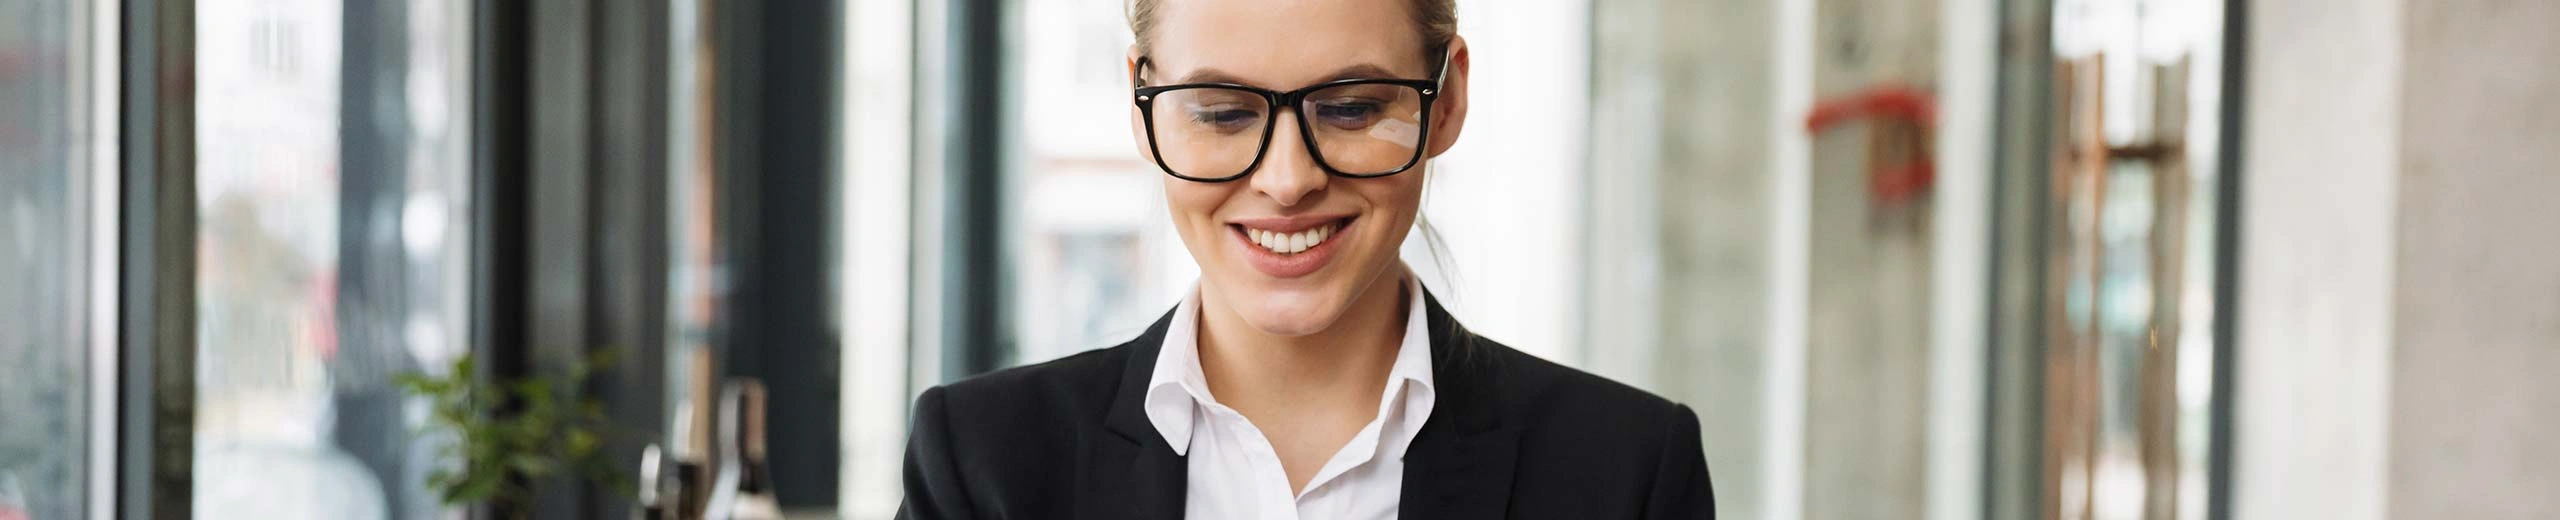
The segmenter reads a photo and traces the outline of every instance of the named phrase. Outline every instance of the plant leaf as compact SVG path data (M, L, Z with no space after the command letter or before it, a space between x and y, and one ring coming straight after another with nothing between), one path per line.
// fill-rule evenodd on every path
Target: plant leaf
M530 453L519 453L508 458L508 467L526 475L536 477L547 475L554 469L554 465L543 457Z

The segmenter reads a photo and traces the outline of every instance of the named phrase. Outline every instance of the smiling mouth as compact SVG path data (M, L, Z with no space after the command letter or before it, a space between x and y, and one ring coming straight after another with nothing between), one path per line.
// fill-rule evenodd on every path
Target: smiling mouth
M1231 224L1253 245L1271 253L1287 256L1300 254L1325 243L1336 236L1353 219L1346 218L1299 229L1287 231L1257 228L1238 224Z

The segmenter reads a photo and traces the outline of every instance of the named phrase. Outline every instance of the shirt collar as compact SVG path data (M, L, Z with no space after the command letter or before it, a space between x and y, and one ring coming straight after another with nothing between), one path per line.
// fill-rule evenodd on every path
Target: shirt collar
M1177 455L1187 454L1197 402L1212 402L1198 356L1199 292L1195 286L1175 310L1154 364L1145 395L1144 410L1149 421Z
M1146 417L1177 455L1187 455L1198 405L1217 402L1208 390L1198 351L1200 296L1196 285L1174 312L1146 387L1144 406ZM1417 277L1408 269L1403 274L1407 314L1406 327L1388 376L1389 382L1378 409L1381 415L1400 411L1400 417L1389 418L1400 422L1399 435L1389 441L1395 453L1402 453L1421 423L1429 416L1436 399L1425 296ZM1398 397L1408 397L1400 407L1392 406ZM1410 388L1400 388L1399 381L1409 382Z

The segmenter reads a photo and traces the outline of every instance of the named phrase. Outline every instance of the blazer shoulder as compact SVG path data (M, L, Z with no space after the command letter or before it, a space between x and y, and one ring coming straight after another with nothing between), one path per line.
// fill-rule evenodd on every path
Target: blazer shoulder
M1131 343L1091 350L1045 362L995 371L940 385L926 391L937 395L955 423L974 426L991 426L1021 420L1053 420L1079 416L1098 418L1100 411L1106 409L1125 369Z
M1073 467L1085 453L1082 444L1099 433L1130 355L1130 344L1088 351L1046 362L987 373L930 388L916 399L905 465L906 493L899 518L966 518L984 512L1057 510L1074 484L1060 468Z
M1491 376L1479 387L1498 398L1505 426L1517 439L1513 478L1512 512L1535 517L1561 516L1568 512L1614 518L1713 518L1713 505L1696 415L1688 407L1628 385L1481 340L1469 356L1481 364L1476 370Z

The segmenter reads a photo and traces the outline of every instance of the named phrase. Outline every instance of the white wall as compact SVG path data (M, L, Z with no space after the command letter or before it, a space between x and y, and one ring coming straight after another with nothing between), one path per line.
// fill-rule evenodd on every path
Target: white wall
M2245 518L2549 518L2560 515L2559 445L2560 383L2549 375L2560 361L2560 245L2551 227L2560 216L2560 88L2560 6L2548 2L2401 0L2259 0L2252 2L2244 176L2245 188L2234 489L2237 516Z
M2408 0L2397 225L2396 318L2393 323L2389 511L2392 518L2560 518L2560 402L2560 272L2560 163L2560 56L2560 3L2545 1Z
M1406 241L1405 255L1442 301L1470 330L1531 354L1573 363L1577 314L1561 310L1578 308L1581 255L1584 129L1588 110L1589 4L1587 0L1521 2L1502 0L1462 0L1459 4L1460 35L1469 41L1473 60L1469 116L1458 145L1431 163L1423 215L1445 238L1452 273L1441 273L1418 232Z
M2382 518L2385 502L2394 238L2393 234L2400 92L2399 0L2251 0L2241 174L2243 186L2238 311L2233 496L2236 518L2315 518L2349 520Z

